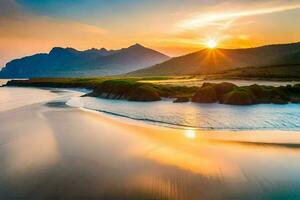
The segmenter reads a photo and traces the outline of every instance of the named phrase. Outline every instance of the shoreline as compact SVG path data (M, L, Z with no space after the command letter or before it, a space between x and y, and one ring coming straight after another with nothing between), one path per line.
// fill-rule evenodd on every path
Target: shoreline
M295 142L295 137L300 140L300 131L294 130L231 130L208 130L194 129L189 127L183 128L170 127L166 126L161 126L147 123L141 120L136 120L125 117L120 118L120 117L112 115L89 109L83 108L77 108L78 110L92 114L100 117L101 120L110 121L119 125L128 125L133 127L149 129L155 132L169 132L169 133L182 135L188 138L196 141L198 136L201 140L205 139L210 140L215 140L221 142L244 142L256 144L267 145L278 145L283 144L284 146L289 144L292 145L299 145L300 149L300 142ZM275 139L271 137L277 137Z
M149 125L157 127L163 127L172 129L183 130L193 130L201 132L243 132L247 133L252 132L284 132L288 133L293 132L300 132L300 128L299 130L291 128L292 129L286 130L280 130L264 128L256 129L249 129L245 128L241 129L237 129L231 128L233 129L227 128L202 128L190 126L181 125L175 124L171 124L164 122L147 120L143 119L133 118L129 116L117 114L100 110L96 110L82 107L77 107L66 104L68 106L80 109L87 112L91 112L97 114L101 114L105 116L110 117L116 120L119 120L130 121L133 123L137 123Z
M66 107L98 116L104 119L106 118L112 121L117 121L121 124L126 124L134 126L142 127L159 131L165 129L165 131L173 132L179 133L184 135L186 131L193 132L193 134L198 135L198 134L209 139L213 139L213 137L222 138L221 135L228 139L229 138L241 138L245 137L246 141L246 135L256 135L267 136L269 133L283 135L296 134L300 133L300 130L286 130L264 129L253 129L255 130L247 129L205 129L186 126L174 125L169 124L161 122L155 122L151 123L144 120L136 119L127 116L119 115L114 114L91 109L82 107L77 107L67 104L68 100L75 96L83 94L82 90L74 88L43 88L31 87L34 89L39 89L48 91L56 93L56 91L60 92L64 92L68 93L67 96L53 96L52 99L47 99L40 102L27 104L22 106L7 110L1 111L2 112L15 112L20 109L24 109L37 106L43 106L55 108ZM56 105L56 103L63 103L64 106ZM262 141L263 144L268 141ZM231 136L235 135L235 137Z
M2 97L1 95L0 103L1 107L0 108L0 112L4 111L8 111L28 106L43 102L45 103L57 100L60 101L66 100L71 97L78 96L83 94L82 90L63 88L49 88L27 87L4 87L0 89L3 95ZM12 90L9 89L14 89Z
M37 103L29 104L9 110L2 111L2 114L13 112L17 112L20 110L27 109L31 110L33 108L37 107L39 108L46 107L52 111L58 109L62 112L69 110L73 110L76 112L84 113L95 116L98 120L102 122L104 121L108 123L116 124L116 126L131 126L132 128L143 129L147 129L152 132L166 132L177 135L182 135L188 139L197 140L198 136L201 140L205 139L210 140L215 140L233 142L240 142L255 143L264 145L268 144L273 145L273 144L278 145L282 144L285 145L289 144L294 145L299 144L300 148L300 143L294 142L296 138L300 140L300 131L296 130L245 130L212 129L205 130L204 129L188 127L184 127L180 128L175 126L173 127L161 125L158 125L154 123L149 123L142 120L138 120L123 116L118 116L111 114L100 112L96 110L89 109L81 107L73 107L66 104L65 100L62 101L55 98L51 100L46 100L42 102ZM63 103L65 106L58 105L55 103Z
M300 130L293 128L283 130L279 130L267 128L252 129L246 128L204 128L190 126L177 124L170 124L166 122L156 121L149 120L145 119L134 118L126 115L117 114L113 112L109 112L105 111L86 108L81 108L93 112L103 114L114 118L117 120L131 120L135 123L147 124L160 127L164 127L174 129L185 130L189 129L201 132L241 132L245 133L254 132L278 132L278 131L290 133L293 132L300 132ZM68 100L75 96L81 97L78 95L83 95L87 92L86 89L74 88L63 88L43 87L41 88L37 87L23 87L26 88L30 88L38 90L45 90L51 93L70 93L66 96L68 97L64 97L63 96L64 100L60 99L60 101L67 106L76 108L79 106L68 105ZM42 102L46 103L48 102L51 103L55 103L55 98L62 98L58 95L55 97L53 95L52 99L47 99ZM127 101L125 100L110 100L113 101ZM21 87L15 87L18 88L23 88ZM30 106L28 105L22 105L25 106ZM56 106L53 104L54 108ZM170 103L172 103L171 101L170 99ZM144 102L146 104L148 103Z

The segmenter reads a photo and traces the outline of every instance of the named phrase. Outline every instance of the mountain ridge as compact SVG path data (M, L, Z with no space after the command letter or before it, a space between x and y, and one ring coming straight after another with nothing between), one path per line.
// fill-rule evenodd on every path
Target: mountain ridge
M210 74L232 69L256 66L254 67L273 65L296 64L300 64L300 42L295 43L266 45L258 47L234 49L203 49L192 53L177 57L172 58L162 63L129 73L126 75L139 76L158 76L189 75L203 75Z
M47 53L40 53L13 60L7 63L0 73L0 77L11 78L21 78L44 77L64 77L87 76L98 76L122 74L135 70L150 66L154 64L160 63L170 58L169 57L159 52L149 48L147 48L139 44L135 44L126 48L115 50L108 50L104 48L99 49L93 48L81 51L70 47L62 48L64 47L54 47Z

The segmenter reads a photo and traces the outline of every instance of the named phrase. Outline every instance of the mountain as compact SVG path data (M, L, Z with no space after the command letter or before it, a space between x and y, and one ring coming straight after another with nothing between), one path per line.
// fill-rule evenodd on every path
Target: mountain
M10 61L0 72L0 77L5 78L21 78L44 77L68 77L91 76L113 75L125 73L143 68L168 60L169 57L161 53L138 44L125 48L117 50L106 50L105 48L99 49L92 49L81 51L71 48L54 47L49 53L38 54Z
M232 69L239 68L249 67L253 66L258 67L263 66L295 64L300 64L300 42L298 43L271 45L253 48L237 49L204 49L197 52L178 57L173 58L164 62L151 67L135 71L127 74L131 76L161 76L184 75L199 75L210 74Z

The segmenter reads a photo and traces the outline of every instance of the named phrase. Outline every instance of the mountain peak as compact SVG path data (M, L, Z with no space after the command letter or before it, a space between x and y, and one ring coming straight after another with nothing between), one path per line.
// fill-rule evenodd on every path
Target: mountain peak
M138 43L137 43L133 45L128 47L129 48L146 48L144 46Z
M63 48L61 47L53 47L49 53L49 54L53 54L55 52L63 50Z
M132 46L144 47L144 46L138 43L137 43Z
M100 51L109 51L105 48L101 48Z
M107 49L103 48L99 49L93 48L86 50L83 52L90 53L101 53L99 54L103 53L107 53L109 51Z
M48 53L51 55L55 55L63 53L77 53L78 51L76 49L68 47L67 48L57 47L53 47L51 51Z

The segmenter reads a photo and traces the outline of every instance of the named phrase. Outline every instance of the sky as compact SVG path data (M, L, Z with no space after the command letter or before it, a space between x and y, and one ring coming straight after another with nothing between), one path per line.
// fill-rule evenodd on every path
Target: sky
M155 49L170 56L177 56L189 53L206 47L207 41L215 40L220 48L244 48L279 43L288 43L300 41L300 28L298 20L300 19L300 0L228 0L224 1L218 0L0 0L0 67L5 65L10 60L32 54L49 52L54 46L71 47L81 50L97 48L117 49L139 43L147 47Z

